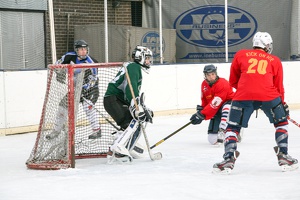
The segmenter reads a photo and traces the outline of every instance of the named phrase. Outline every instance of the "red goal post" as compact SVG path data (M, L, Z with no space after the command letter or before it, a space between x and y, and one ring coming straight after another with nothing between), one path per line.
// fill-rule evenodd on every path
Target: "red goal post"
M38 131L34 147L26 163L27 167L31 169L50 169L75 168L75 159L83 158L102 157L106 157L109 146L113 140L113 133L117 131L118 127L113 120L105 110L103 104L103 98L108 84L115 76L122 66L122 62L113 62L115 63L68 64L48 65L47 82L46 92ZM82 98L82 87L88 73L91 69L96 69L98 72L96 85L99 86L90 91L89 98L97 97L96 101L94 104L86 98ZM99 124L101 129L101 137L96 139L90 139L87 137L93 133L92 124Z

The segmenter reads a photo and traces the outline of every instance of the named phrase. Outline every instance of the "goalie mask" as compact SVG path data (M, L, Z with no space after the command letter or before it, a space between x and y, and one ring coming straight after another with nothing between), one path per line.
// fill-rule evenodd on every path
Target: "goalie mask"
M145 47L141 46L136 46L132 53L132 58L135 60L133 61L141 65L143 70L147 73L149 73L150 67L153 63L153 55L151 50Z
M270 34L266 32L258 32L254 35L253 40L253 48L257 47L261 48L266 52L270 54L271 54L271 53L273 49L273 42L272 38Z
M207 65L205 66L203 71L204 75L204 79L208 82L211 87L219 78L217 74L217 67L211 64L212 65ZM214 73L215 77L212 76Z
M84 59L86 59L89 53L89 47L87 43L88 42L86 42L83 40L76 40L74 43L74 50L79 58ZM87 51L86 55L79 55L79 51L78 53L79 48L86 48Z

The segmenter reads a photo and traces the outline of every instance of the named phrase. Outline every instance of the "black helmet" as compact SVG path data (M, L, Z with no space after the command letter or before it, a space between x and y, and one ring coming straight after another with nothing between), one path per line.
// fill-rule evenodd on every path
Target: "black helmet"
M217 67L212 64L208 65L207 64L204 68L203 72L204 74L214 72L216 73L217 69Z
M89 52L89 48L87 42L83 40L76 40L74 43L74 51L76 52L77 56L81 58L82 59L86 59L87 55L88 57ZM79 48L81 47L85 47L87 50L87 54L86 56L82 56L78 55L78 48Z
M217 74L217 67L212 64L208 65L207 64L204 68L203 72L204 74L204 78L209 84L211 87L219 78L219 76ZM212 81L210 81L206 78L206 74L214 72L216 75L216 79Z

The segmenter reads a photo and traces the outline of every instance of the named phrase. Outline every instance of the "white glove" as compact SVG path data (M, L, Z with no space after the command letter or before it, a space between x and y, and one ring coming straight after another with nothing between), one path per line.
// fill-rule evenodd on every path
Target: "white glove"
M130 112L133 118L139 121L144 122L148 122L152 123L153 112L144 105L142 106L140 103L140 98L138 97L136 97L136 101L138 105L138 111L136 108L134 101L134 99L131 100L131 103L129 107Z

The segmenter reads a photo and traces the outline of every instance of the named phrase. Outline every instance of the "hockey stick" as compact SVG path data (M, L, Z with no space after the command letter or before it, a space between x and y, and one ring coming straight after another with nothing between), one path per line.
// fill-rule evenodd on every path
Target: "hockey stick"
M146 144L149 155L151 160L160 160L162 158L162 154L159 152L153 154L151 151L147 135L146 134L145 129L142 123L139 121L140 126L141 126L144 137ZM126 65L125 67L124 65L126 78L127 79L128 85L129 86L132 97L132 98L134 101L135 106L137 111L139 111L139 108L136 100L135 97L131 82L127 69Z
M300 124L298 123L294 120L289 117L291 116L288 116L287 119L294 124L299 127L300 127Z
M154 148L166 140L180 131L186 127L191 124L191 121L189 122L180 128L169 135L153 145L153 146L150 147L150 149L153 149Z
M94 108L92 109L95 109L106 121L116 129L119 131L122 129L118 128L115 124L112 123L114 122L112 122L102 113L96 108L94 104L91 104L90 101L89 103L85 97L82 97L84 101L88 104Z

